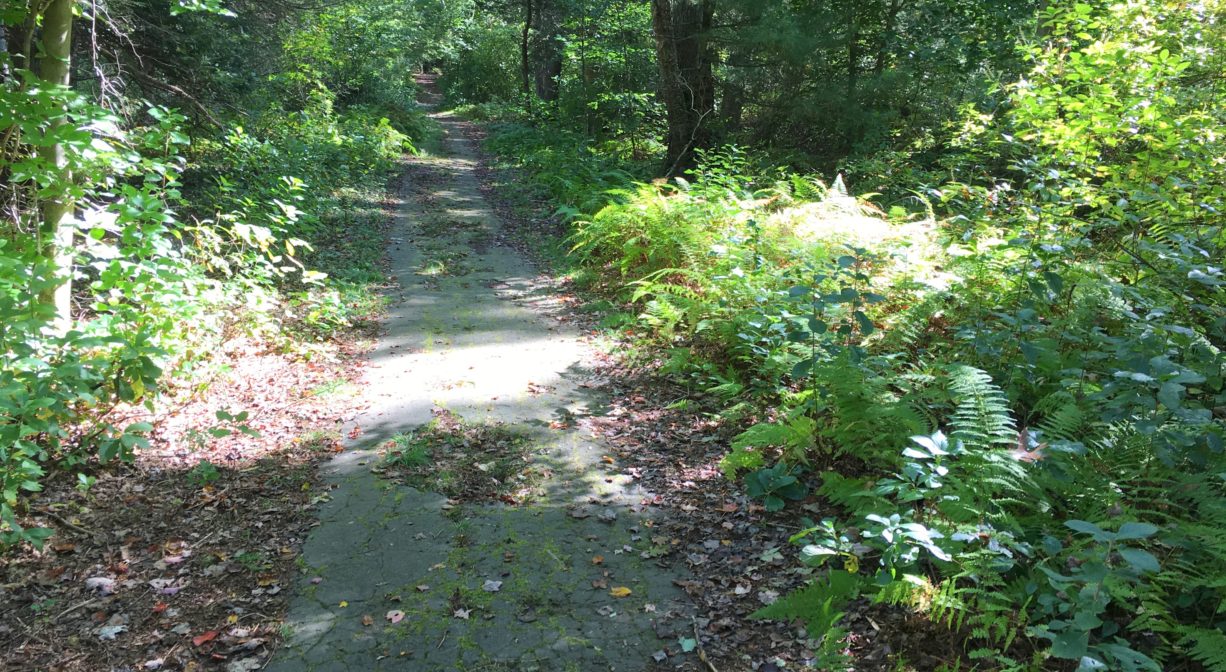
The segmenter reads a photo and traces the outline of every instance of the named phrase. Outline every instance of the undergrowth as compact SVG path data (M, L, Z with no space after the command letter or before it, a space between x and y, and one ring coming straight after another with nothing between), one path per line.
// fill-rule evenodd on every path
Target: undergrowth
M882 212L813 177L770 168L734 146L705 154L684 178L651 181L589 152L581 139L524 125L496 127L490 147L515 162L571 224L572 257L598 292L639 316L631 328L668 374L686 381L693 393L725 400L725 419L757 418L732 443L720 467L773 511L807 497L825 504L826 518L800 521L794 541L818 578L757 616L805 622L826 670L846 668L840 619L849 600L867 599L911 610L944 627L959 645L957 669L1226 670L1226 588L1224 419L1226 366L1223 258L1226 236L1216 215L1222 203L1217 122L1196 100L1156 92L1187 85L1191 58L1176 54L1182 28L1137 3L1099 8L1054 6L1048 10L1049 40L1026 51L1034 72L1009 90L1009 109L973 123L974 156L1012 171L982 184L889 185L915 194L911 207ZM1121 109L1145 109L1144 118L1126 118ZM1076 99L1075 114L1057 101Z
M282 44L278 74L234 95L227 115L208 126L193 123L179 110L106 92L100 98L66 87L39 86L31 72L15 68L0 88L8 131L0 169L12 187L5 195L6 221L0 235L0 492L0 550L25 542L41 545L52 531L20 522L48 472L67 472L88 489L94 473L146 446L152 427L148 422L119 423L117 409L145 406L151 413L167 390L207 387L209 362L223 340L244 332L305 358L327 353L327 342L379 310L385 215L382 204L388 179L428 126L413 102L413 82L390 77L376 90L342 92L325 65L309 63L329 47L313 42L306 26ZM47 198L67 199L78 214L68 245L55 250L45 239L39 203ZM65 169L47 164L39 147L45 134L59 139ZM176 18L179 31L210 30L193 16ZM233 73L203 68L202 81L226 81ZM234 49L221 38L199 48ZM16 9L4 21L19 20L26 10ZM48 300L58 289L68 301Z

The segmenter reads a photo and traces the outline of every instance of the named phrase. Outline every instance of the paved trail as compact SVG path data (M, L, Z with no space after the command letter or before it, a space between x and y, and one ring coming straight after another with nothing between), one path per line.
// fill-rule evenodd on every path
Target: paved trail
M494 670L643 670L666 644L657 634L664 615L685 608L672 576L647 556L651 533L634 481L602 460L603 452L581 428L555 429L571 420L600 412L600 403L583 386L591 349L579 334L549 315L550 289L533 281L536 273L520 255L501 243L500 223L478 188L476 148L463 136L464 122L445 113L433 114L445 132L440 152L412 160L437 177L399 207L391 242L392 275L399 282L362 391L369 408L351 424L361 432L324 471L334 488L321 508L321 522L303 548L303 574L288 615L289 640L267 669L277 672L394 670L431 671ZM496 420L530 433L535 459L553 470L541 497L524 506L463 503L451 507L445 497L387 481L374 472L380 442L430 421L435 409L445 409L469 421ZM385 616L395 609L406 615L394 625ZM609 594L614 587L630 588L628 598ZM487 581L502 581L497 593L484 590Z

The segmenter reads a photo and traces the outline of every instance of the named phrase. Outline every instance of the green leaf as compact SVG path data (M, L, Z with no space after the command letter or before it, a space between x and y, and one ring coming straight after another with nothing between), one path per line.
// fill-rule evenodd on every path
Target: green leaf
M1130 566L1138 571L1155 573L1161 570L1160 564L1156 557L1147 551L1140 549L1128 547L1123 547L1117 550L1120 555Z
M870 335L875 329L875 327L870 319L861 311L854 311L854 317L858 324L862 335Z
M1052 641L1051 654L1056 657L1060 658L1078 660L1087 654L1089 642L1089 631L1068 629L1053 635Z
M1053 272L1048 271L1043 273L1044 278L1048 285L1055 294L1060 294L1063 290L1064 284L1063 277Z
M1096 540L1105 541L1109 541L1115 538L1115 535L1107 532L1098 526L1090 522L1081 520L1070 520L1065 522L1065 526L1075 531L1093 536Z
M22 530L21 536L39 551L43 549L46 540L53 536L54 530L50 528L45 528L39 527L37 528L26 528Z
M1182 399L1185 388L1184 386L1173 382L1166 382L1161 385L1157 395L1158 400L1167 408L1171 410L1178 410L1182 405Z
M1121 525L1116 535L1116 540L1125 540L1142 539L1147 538L1157 533L1159 528L1151 524L1135 522L1128 522Z

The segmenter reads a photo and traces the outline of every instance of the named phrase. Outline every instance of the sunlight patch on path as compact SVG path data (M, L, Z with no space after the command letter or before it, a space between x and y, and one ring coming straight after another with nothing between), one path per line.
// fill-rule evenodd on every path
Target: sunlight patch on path
M463 122L444 114L434 115L446 131L446 156L418 158L443 177L420 202L409 199L398 210L389 254L397 287L362 390L367 409L344 429L352 444L323 470L332 487L320 509L320 523L303 548L303 576L288 617L289 639L268 669L276 671L641 670L650 667L652 655L676 641L668 615L682 615L685 602L670 573L654 562L661 540L652 538L645 493L608 461L577 419L600 413L603 404L586 389L591 348L581 335L541 309L556 300L533 280L535 272L519 254L499 244L500 224L478 188L476 151L462 135ZM373 473L380 443L430 421L440 408L471 422L490 420L513 425L531 435L536 459L550 474L536 500L525 506L463 504L381 479ZM628 587L629 596L615 597L611 590Z

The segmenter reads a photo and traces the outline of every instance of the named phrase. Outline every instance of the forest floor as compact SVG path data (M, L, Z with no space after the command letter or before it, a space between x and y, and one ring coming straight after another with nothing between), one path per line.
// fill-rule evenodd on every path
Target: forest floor
M183 450L157 450L174 442L158 441L135 464L101 478L88 495L55 483L37 504L58 534L46 551L25 553L0 566L0 604L21 605L0 623L0 670L336 670L677 670L700 671L815 669L814 645L797 624L750 620L747 616L808 579L787 539L797 525L792 515L766 513L715 468L735 430L702 413L703 399L655 374L649 357L630 367L625 342L596 328L593 310L567 283L548 274L533 253L557 227L508 204L513 175L492 168L479 149L482 128L446 112L434 112L443 135L421 156L411 157L386 204L390 301L383 321L318 360L289 356L242 337L231 339L221 358L224 372L204 396L188 394L160 425L180 440L217 410L249 407L260 438L236 435ZM945 655L914 653L940 644L899 611L855 604L846 618L855 670L891 669L891 652L906 647L917 669L932 669ZM818 503L807 502L807 514L819 518Z

